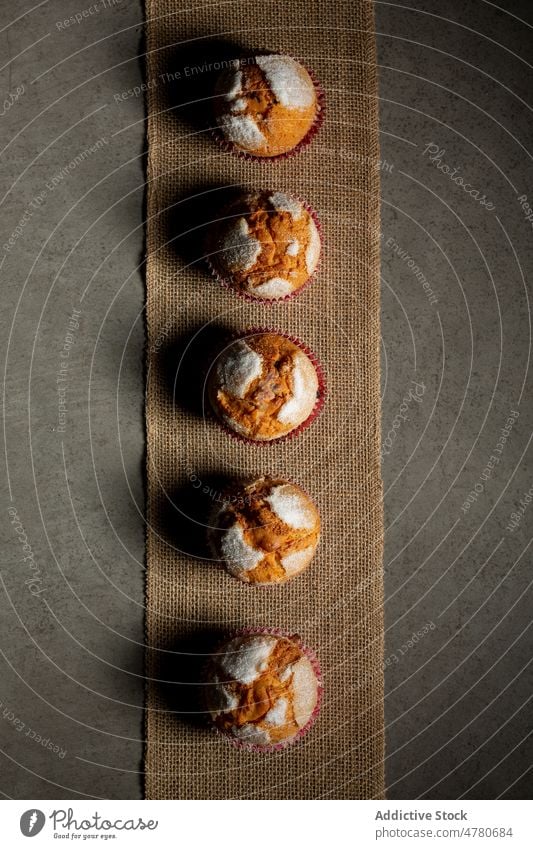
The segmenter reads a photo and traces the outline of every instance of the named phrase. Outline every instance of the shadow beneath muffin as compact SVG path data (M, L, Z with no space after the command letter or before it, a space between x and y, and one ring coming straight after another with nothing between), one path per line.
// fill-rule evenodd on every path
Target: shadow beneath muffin
M216 285L206 261L210 257L207 242L210 227L221 218L224 208L242 196L245 189L241 184L223 185L211 182L193 184L166 210L161 215L160 221L163 231L163 238L180 264L179 273L186 268L197 268L204 273L206 285Z
M209 133L214 123L213 119L214 89L217 78L222 71L233 67L238 68L242 60L247 61L251 60L254 54L236 42L228 39L205 37L198 37L197 32L185 33L179 44L169 46L164 52L163 69L160 74L157 87L162 108L173 114L176 120L184 124L194 133Z
M214 559L208 544L207 534L212 522L214 510L223 505L223 497L232 482L227 475L220 473L203 474L201 470L191 468L186 470L187 479L171 491L161 492L157 498L153 512L156 517L156 523L153 529L164 541L186 556L202 561L204 566L221 569L221 565Z
M176 721L197 728L209 730L209 717L206 707L206 699L210 685L206 678L206 668L210 655L227 635L227 631L215 626L211 629L200 629L177 637L170 642L170 646L165 650L147 649L150 653L150 672L152 685L156 690L164 705L164 709L173 715Z
M177 333L167 338L155 353L159 361L159 368L155 373L160 375L161 388L172 400L175 405L199 418L204 418L211 415L206 392L206 382L218 353L229 343L233 333L227 326L211 323L197 326L183 334Z

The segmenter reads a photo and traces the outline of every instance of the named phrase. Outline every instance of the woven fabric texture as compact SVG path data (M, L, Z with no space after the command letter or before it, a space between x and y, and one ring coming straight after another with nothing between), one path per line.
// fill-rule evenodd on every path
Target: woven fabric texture
M221 0L215 3L175 0L147 0L148 193L147 210L147 642L146 797L152 799L255 799L384 798L383 751L382 490L380 472L379 151L373 5L365 0L260 0ZM207 727L199 696L205 656L223 635L258 625L297 634L318 654L323 672L324 697L318 722L298 744L267 755L237 750ZM251 327L278 328L301 339L321 360L329 388L324 408L312 425L297 437L274 445L255 446L232 439L210 418L205 408L204 380L214 352L230 334ZM311 204L321 219L324 247L318 276L298 298L273 306L247 302L219 285L207 272L202 241L208 220L216 219L221 203L238 187L272 188L293 193ZM296 480L314 497L322 514L323 532L317 556L306 573L281 587L255 588L237 582L207 558L203 532L208 504L216 503L227 479L270 473ZM322 85L326 104L325 122L310 145L295 156L276 162L247 161L221 149L210 133L211 96L217 69L256 50L288 53L303 62Z

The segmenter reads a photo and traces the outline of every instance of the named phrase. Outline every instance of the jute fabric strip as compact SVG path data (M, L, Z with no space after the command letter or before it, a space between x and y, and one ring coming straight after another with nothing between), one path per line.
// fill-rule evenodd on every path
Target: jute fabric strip
M147 0L148 195L147 206L147 565L146 632L148 645L145 786L146 798L241 799L383 798L383 749L382 492L380 470L379 194L377 92L373 8L366 0L287 0L224 0L214 3L179 0ZM303 740L279 753L263 755L237 750L207 728L198 697L203 658L223 634L260 625L299 634L321 659L325 692L319 720ZM233 440L204 413L203 382L212 353L228 333L265 325L299 337L321 359L329 390L322 414L305 432L283 443L257 447ZM202 260L205 225L235 187L273 188L299 195L314 207L322 222L324 249L319 275L300 297L271 307L241 300L211 279ZM216 502L227 479L269 473L298 481L317 500L324 524L318 556L305 575L279 588L252 588L240 584L207 559L202 536L206 503ZM325 90L325 123L310 146L294 157L278 162L245 161L219 148L208 130L214 75L224 63L263 49L294 55L312 71Z

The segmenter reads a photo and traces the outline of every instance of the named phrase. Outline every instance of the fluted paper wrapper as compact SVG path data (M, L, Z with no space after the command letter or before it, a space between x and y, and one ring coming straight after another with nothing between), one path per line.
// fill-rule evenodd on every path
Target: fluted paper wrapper
M264 755L269 753L282 751L288 747L300 742L313 726L319 714L323 690L321 680L321 670L319 661L312 649L303 645L299 636L286 633L278 629L272 628L248 628L227 637L215 650L214 655L233 638L242 636L266 634L286 638L297 642L298 646L310 663L315 674L317 682L317 699L316 704L306 724L300 728L296 735L292 738L283 742L261 745L248 743L218 729L214 723L212 724L213 730L232 745L243 750ZM209 681L211 668L209 660L205 669L206 681ZM205 711L208 712L208 704Z

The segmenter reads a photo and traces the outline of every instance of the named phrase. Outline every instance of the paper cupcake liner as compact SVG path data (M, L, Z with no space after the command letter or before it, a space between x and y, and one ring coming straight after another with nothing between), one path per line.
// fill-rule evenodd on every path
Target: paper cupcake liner
M325 93L315 74L299 60L289 54L283 54L293 59L305 69L309 75L315 88L317 107L315 119L307 133L295 147L285 152L271 156L258 156L241 149L226 139L218 126L211 127L211 134L222 150L233 154L244 160L254 162L280 162L292 156L296 155L309 145L323 124L326 106L325 101ZM257 52L255 55L275 55L272 51Z
M265 745L250 743L238 739L218 728L211 719L210 723L215 733L236 748L255 753L266 754L284 750L298 741L307 734L314 724L320 711L323 693L322 673L318 659L314 651L305 645L298 635L288 633L280 629L261 627L250 627L230 633L224 640L220 642L212 654L216 654L219 649L232 639L243 636L261 634L287 638L298 643L300 649L310 662L317 679L317 701L314 709L307 723L289 740ZM205 669L205 676L207 679L209 668L209 660Z
M285 585L306 572L311 566L315 556L320 540L320 532L319 534L312 559L303 570L292 576L290 576L283 580L275 582L261 583L244 581L230 571L217 548L213 538L211 528L209 528L206 533L208 549L217 567L227 573L231 579L254 590L270 590L277 587ZM272 478L268 475L262 475L260 476L248 476L245 478L237 478L225 488L222 494L230 496L236 492L240 491L247 485L255 483L260 477L264 479ZM279 479L287 483L298 487L309 499L313 504L318 513L318 509L314 500L308 491L296 481L280 477ZM216 517L216 508L214 508L209 517L208 522L210 526Z
M267 306L288 301L298 296L314 281L321 267L323 254L323 229L317 213L306 201L295 195L290 196L300 202L312 218L317 229L320 239L320 252L316 268L303 284L298 288L284 296L276 298L264 298L250 293L241 289L234 284L231 279L223 276L213 263L210 257L206 257L206 263L213 278L218 283L236 295L249 302L257 303L261 303Z
M326 380L322 366L315 353L296 337L274 328L254 327L235 333L230 337L230 341L236 341L250 336L271 333L284 337L299 347L311 361L316 371L318 382L318 393L314 408L308 418L288 433L270 440L260 440L247 437L234 431L212 408L210 403L209 407L215 421L231 438L242 443L258 446L268 446L289 440L295 437L312 424L324 406L327 390Z

